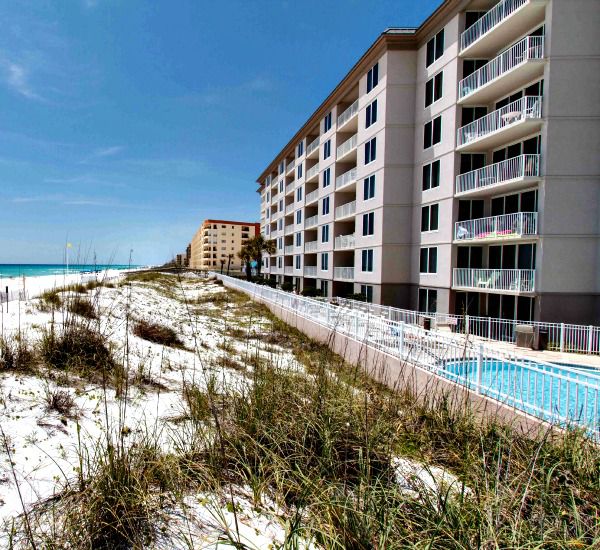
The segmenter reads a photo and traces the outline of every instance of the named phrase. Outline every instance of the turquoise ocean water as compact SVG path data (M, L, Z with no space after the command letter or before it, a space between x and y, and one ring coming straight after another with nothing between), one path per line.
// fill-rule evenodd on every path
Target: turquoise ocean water
M0 264L0 277L6 278L10 277L55 275L74 274L84 272L104 271L109 269L114 270L132 269L140 266L131 265L99 264L94 265L90 264L70 264L67 272L67 266L64 264Z

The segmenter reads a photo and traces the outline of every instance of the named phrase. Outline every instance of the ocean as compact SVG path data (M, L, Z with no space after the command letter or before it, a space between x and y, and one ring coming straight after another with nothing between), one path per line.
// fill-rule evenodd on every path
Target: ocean
M94 265L90 264L69 264L68 269L66 264L0 264L0 277L10 277L55 275L74 274L84 272L103 271L108 269L115 270L132 269L138 267L137 265L99 264Z

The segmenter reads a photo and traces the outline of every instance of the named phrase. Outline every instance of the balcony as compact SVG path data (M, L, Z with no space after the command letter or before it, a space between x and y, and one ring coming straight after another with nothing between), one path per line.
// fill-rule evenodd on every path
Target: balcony
M492 8L482 17L462 33L460 39L460 56L475 58L483 58L488 57L502 48L503 44L510 43L544 20L546 0L502 0Z
M353 233L348 235L341 235L335 238L334 245L334 250L342 250L353 249L355 246L355 237Z
M293 266L286 266L285 265L284 270L285 275L293 275Z
M515 141L539 130L542 124L542 96L525 96L458 129L457 134L457 150L461 152L480 151L493 148L497 146Z
M346 280L350 281L354 280L354 267L334 267L334 279L341 280Z
M292 224L288 224L290 225L286 225L284 229L284 234L285 236L290 235L294 233L294 225Z
M483 218L463 221L455 223L455 231L454 236L455 242L461 243L466 242L492 242L509 240L535 236L538 234L537 224L538 216L537 212L520 212L516 213Z
M542 75L544 70L544 36L527 36L507 50L467 77L459 82L459 103L472 103L485 104L512 91Z
M306 157L307 159L315 157L318 158L319 147L320 143L320 137L318 137L310 143L307 147L306 152Z
M357 178L357 168L352 168L352 169L339 176L336 178L335 187L336 190L349 186L353 183L355 183Z
M313 266L305 266L304 269L304 276L307 277L315 277L316 279L317 273L317 266L315 265Z
M287 175L291 172L292 172L295 166L295 159L286 164L285 173Z
M463 174L457 175L456 182L455 194L473 196L484 195L509 189L511 191L526 187L540 179L540 155L521 155Z
M358 105L358 98L346 109L338 116L337 121L337 131L357 131L357 117L359 108Z
M350 154L352 154L355 160L356 157L357 139L357 134L354 134L351 138L347 140L339 146L337 147L336 154L336 159L338 162L347 157L349 158L346 160L351 160Z
M304 248L304 252L307 253L316 253L317 251L318 246L318 242L319 241L315 240L313 241L309 241L305 242Z
M295 185L293 181L292 183L287 184L285 188L285 195L293 194Z
M354 217L356 210L356 200L351 202L347 203L340 206L336 207L335 212L335 220L338 221L347 218Z
M292 214L295 208L295 204L294 203L290 203L292 204L287 205L285 209L285 215Z
M466 289L484 292L507 293L515 294L526 293L533 293L535 286L535 270L527 269L485 269L453 268L453 288L458 289Z
M286 245L284 248L284 254L289 255L289 254L293 254L294 250L294 249L293 245Z
M312 180L317 178L318 177L319 169L319 163L317 163L306 171L305 181L308 183Z
M314 215L314 216L305 219L305 228L306 229L317 226L318 224L318 215Z
M305 200L305 205L308 205L313 203L318 200L319 196L319 191L318 189L316 190L311 192L306 195Z

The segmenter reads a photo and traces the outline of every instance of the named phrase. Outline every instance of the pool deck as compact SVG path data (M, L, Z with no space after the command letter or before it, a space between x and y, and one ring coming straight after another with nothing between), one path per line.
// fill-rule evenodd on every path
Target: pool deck
M471 335L469 339L473 342L481 342L503 353L509 353L521 357L525 357L535 361L579 365L598 369L600 375L600 355L596 355L555 351L538 351L528 348L518 347L511 343L484 339Z

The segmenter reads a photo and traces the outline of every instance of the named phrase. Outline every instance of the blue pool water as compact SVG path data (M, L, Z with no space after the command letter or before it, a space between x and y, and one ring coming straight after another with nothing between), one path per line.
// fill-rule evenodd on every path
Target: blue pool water
M587 368L569 368L532 363L515 364L498 360L484 359L482 363L481 380L481 393L494 397L533 415L558 423L575 423L596 430L600 427L600 372ZM473 388L477 385L477 362L472 360L445 363L442 375Z
M0 277L5 278L28 276L61 275L67 273L67 268L66 264L0 264ZM128 265L88 264L70 264L68 267L68 273L71 274L82 272L97 271L103 271L109 269L121 270L134 268L138 266Z

